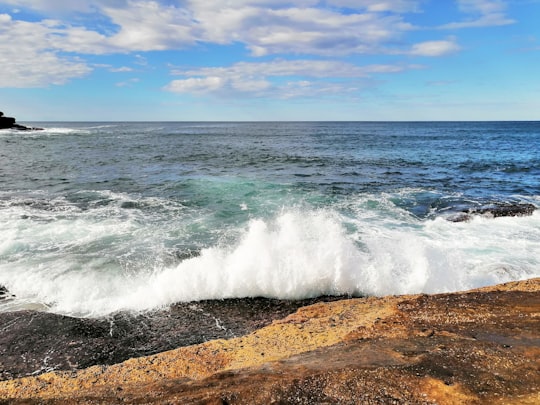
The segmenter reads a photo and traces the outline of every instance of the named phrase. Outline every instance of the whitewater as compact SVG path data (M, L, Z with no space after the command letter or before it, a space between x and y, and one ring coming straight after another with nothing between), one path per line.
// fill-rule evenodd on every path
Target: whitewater
M209 123L34 123L45 131L23 134L0 130L0 282L13 298L0 301L0 311L34 309L81 317L100 317L119 311L146 311L188 301L250 297L297 299L327 295L353 296L448 292L540 276L540 211L528 216L494 218L476 214L467 221L455 222L449 220L464 210L503 203L540 205L540 122L428 123Z

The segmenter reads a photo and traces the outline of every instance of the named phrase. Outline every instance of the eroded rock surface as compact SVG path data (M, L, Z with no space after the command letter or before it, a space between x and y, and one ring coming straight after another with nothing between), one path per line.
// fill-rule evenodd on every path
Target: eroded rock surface
M538 404L540 399L540 278L462 293L356 299L317 304L302 308L290 315L248 335L227 340L215 340L105 367L92 367L72 373L49 373L36 377L0 382L0 396L7 403L131 403L234 404L279 403L315 404L326 403L353 404L364 403L381 404L396 403L419 404Z
M157 311L140 314L119 313L104 319L82 319L35 311L21 311L0 313L0 380L35 375L54 370L72 371L94 365L110 365L135 357L139 357L220 338L231 338L249 333L291 313L303 306L311 304L319 300L337 300L336 296L316 300L283 301L259 298L201 302L175 305L168 310ZM0 287L0 299L9 299L11 295L6 288Z

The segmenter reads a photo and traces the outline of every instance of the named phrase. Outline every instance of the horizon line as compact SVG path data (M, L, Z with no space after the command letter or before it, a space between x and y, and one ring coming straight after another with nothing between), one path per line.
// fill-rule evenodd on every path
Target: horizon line
M61 120L57 119L37 120L31 120L17 121L20 122L70 122L74 123L97 122L122 123L154 123L158 122L163 123L191 123L195 122L200 123L283 123L356 123L384 123L388 122L403 123L433 123L472 122L540 122L540 118L538 119L513 119L491 120L470 120L466 119L446 120L365 120L120 120Z

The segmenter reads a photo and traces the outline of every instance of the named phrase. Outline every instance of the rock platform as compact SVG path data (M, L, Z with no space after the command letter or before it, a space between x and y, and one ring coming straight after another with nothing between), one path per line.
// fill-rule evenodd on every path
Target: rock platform
M0 404L100 404L104 403L157 404L392 404L540 404L540 278L464 292L445 294L361 298L319 303L302 308L244 336L227 339L218 339L149 356L131 359L111 366L95 366L73 372L56 372L0 382Z

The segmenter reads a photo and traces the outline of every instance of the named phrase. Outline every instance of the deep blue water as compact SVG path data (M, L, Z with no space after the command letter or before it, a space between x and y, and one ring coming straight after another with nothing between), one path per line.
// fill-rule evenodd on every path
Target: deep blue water
M32 123L47 130L36 132L0 131L0 282L19 298L3 310L24 306L80 315L100 315L120 309L145 310L175 302L211 298L258 296L297 298L325 294L376 294L448 291L539 275L540 218L537 212L531 216L493 219L479 217L465 223L453 223L445 219L465 208L505 202L540 204L540 122L366 122L148 123Z

